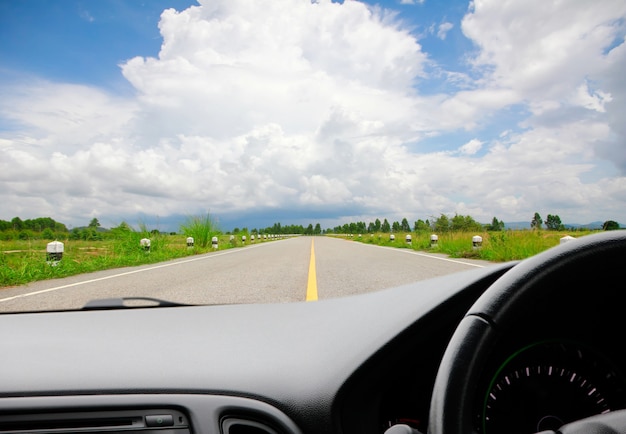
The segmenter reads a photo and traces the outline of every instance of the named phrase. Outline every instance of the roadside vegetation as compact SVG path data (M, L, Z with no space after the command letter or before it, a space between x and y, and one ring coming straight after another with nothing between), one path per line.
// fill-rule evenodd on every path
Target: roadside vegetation
M431 237L434 232L387 233L338 235L341 237L360 242L382 246L411 249L433 253L441 253L453 258L462 258L477 259L495 262L502 262L525 259L559 244L561 239L566 236L580 237L598 231L583 231L569 232L533 230L505 230L507 231L489 232L485 231L473 232L444 232L437 236L437 242L432 242ZM473 242L473 236L478 236L482 239L480 245L475 246ZM405 239L410 235L410 240Z
M124 222L108 230L103 230L96 218L88 226L71 230L49 218L31 220L19 227L13 227L0 232L0 287L16 286L40 280L64 277L106 269L135 266L154 263L215 251L241 247L251 243L268 242L276 239L274 234L269 235L256 230L252 232L245 228L234 233L222 233L210 214L203 216L190 217L182 224L178 233L164 233L157 230L151 230L141 222L136 229ZM63 243L63 250L61 260L56 260L47 253L47 245L54 240ZM212 243L213 237L217 237L217 244ZM141 240L149 240L149 247L145 242ZM191 236L193 243L188 242Z
M558 217L549 215L545 225L537 212L526 230L505 229L504 223L495 218L490 225L482 225L469 216L456 215L452 217L443 215L435 219L415 222L411 229L407 220L390 223L385 219L368 223L358 222L323 230L319 224L282 226L279 222L265 229L236 228L230 232L223 233L212 216L208 214L200 216L189 216L176 233L164 233L140 223L136 229L124 222L111 229L103 229L95 217L86 227L69 229L49 217L23 221L17 217L9 222L0 220L0 288L14 286L40 280L65 277L107 269L142 265L258 243L268 242L280 237L292 235L330 235L371 244L439 253L458 258L471 258L499 262L524 259L559 244L562 237L569 235L575 237L591 234L594 230L565 228ZM54 240L63 242L62 260L56 260L47 253L47 245ZM620 225L613 221L606 221L601 230L620 229ZM475 235L483 239L479 246L474 246L472 239ZM432 240L432 234L438 237L436 244ZM145 240L149 240L149 246L145 245Z
M218 236L218 247L214 248L211 244L203 247L199 245L187 246L187 236L179 234L148 234L140 232L131 231L118 234L120 238L109 238L89 241L81 240L59 239L65 246L61 261L48 260L46 249L50 241L41 239L4 241L0 241L0 287L14 286L40 280L64 277L106 269L135 266L154 263L220 250L241 247L250 242L243 243L241 236L236 237L222 234ZM143 238L151 240L149 250L139 244ZM272 239L261 239L253 242L268 242Z
M502 262L525 259L557 245L561 243L561 238L569 236L576 238L603 230L617 230L621 228L619 223L612 220L605 221L599 229L592 229L581 227L565 227L558 215L548 214L545 223L538 212L529 221L527 229L507 229L505 223L495 217L490 224L481 224L471 217L457 214L452 217L443 214L431 220L415 220L412 229L406 218L390 223L386 218L382 222L378 219L368 224L364 222L351 223L336 227L333 231L338 236L353 240L376 245L418 250L444 254L454 258L466 258L479 259L494 262ZM473 238L479 236L480 242L475 244ZM433 241L433 235L437 240Z

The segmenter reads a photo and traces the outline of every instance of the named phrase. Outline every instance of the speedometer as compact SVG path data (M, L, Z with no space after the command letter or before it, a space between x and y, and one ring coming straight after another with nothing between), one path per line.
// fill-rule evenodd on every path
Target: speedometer
M624 406L624 381L600 355L585 347L574 343L550 341L535 343L521 349L510 356L499 368L491 380L484 400L481 418L481 431L486 434L511 433L527 434L548 430L556 430L564 424L593 415L609 412Z

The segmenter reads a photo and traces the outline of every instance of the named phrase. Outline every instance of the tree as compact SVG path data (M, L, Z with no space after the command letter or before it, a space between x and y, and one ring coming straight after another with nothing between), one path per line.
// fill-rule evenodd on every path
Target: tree
M541 229L541 227L543 223L543 221L538 212L536 212L531 222L531 229Z
M63 224L55 221L53 230L56 232L68 232L68 231L67 227Z
M377 217L374 224L374 231L376 232L380 232L381 230L381 222Z
M86 241L88 241L101 240L102 238L95 228L91 227L87 227L89 228L85 228L80 231L80 238Z
M410 226L407 219L405 218L403 218L401 222L400 227L401 231L406 232L410 232L411 230Z
M620 229L620 225L616 221L610 220L603 222L603 224L602 229L606 231L611 230L615 230Z
M494 216L491 224L487 226L487 230L492 231L500 231L504 230L505 226L503 221L500 221Z
M56 222L52 218L48 217L41 217L33 219L27 219L23 221L23 229L29 229L33 231L40 232L47 228L54 229Z
M356 229L355 233L362 234L366 232L367 230L367 228L365 222L361 221L356 223Z
M47 240L53 240L55 237L55 235L51 228L45 228L42 232L42 238L43 238Z
M441 214L439 218L436 219L434 223L434 227L435 231L440 232L445 232L449 231L450 227L450 223L449 219L445 214Z
M552 215L548 214L546 222L546 227L550 230L563 230L564 226L561 222L560 216L556 215Z
M455 214L450 220L450 227L452 231L465 231L465 221L464 216L457 214Z
M6 231L12 228L11 222L2 220L0 220L0 231Z
M24 224L22 220L18 217L14 217L11 221L13 228L16 231L20 231L24 228Z
M470 231L478 231L482 230L482 225L477 222L470 216L465 216L457 214L450 220L450 226L451 230L456 231L461 231L465 232Z
M322 232L320 223L316 223L314 230L314 234L316 235L320 235L321 233Z
M430 230L430 226L427 220L425 223L424 221L420 219L414 222L414 231L417 232L424 231L428 231Z
M91 228L96 229L101 226L97 218L93 218L89 224L88 227Z
M76 228L74 228L70 231L69 238L71 240L80 240L81 238L81 234L80 229Z
M399 222L395 221L392 224L392 231L395 232L400 232L401 227Z
M384 232L389 232L391 231L391 227L389 223L386 218L385 218L381 226L381 231Z

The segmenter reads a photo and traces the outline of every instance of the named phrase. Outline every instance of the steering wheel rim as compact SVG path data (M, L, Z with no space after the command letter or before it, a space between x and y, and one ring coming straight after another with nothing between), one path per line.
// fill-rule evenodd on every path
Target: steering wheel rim
M473 401L479 382L482 367L487 363L490 352L494 349L499 338L525 309L555 291L561 290L558 285L548 285L549 290L542 284L564 273L580 271L582 266L588 267L590 260L594 263L604 263L603 259L626 257L626 231L612 231L582 237L539 254L519 263L490 286L477 300L462 319L449 342L439 367L431 400L428 434L465 434L474 432L474 408Z

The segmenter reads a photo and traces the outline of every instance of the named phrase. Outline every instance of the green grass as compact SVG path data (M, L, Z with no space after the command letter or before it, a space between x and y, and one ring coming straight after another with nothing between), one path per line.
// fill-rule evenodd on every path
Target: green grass
M436 245L431 245L430 233L411 233L411 243L406 243L406 233L394 233L395 240L390 240L390 234L367 234L360 236L356 235L348 238L357 241L377 245L401 248L408 248L421 251L427 251L445 254L454 258L465 258L478 259L496 262L502 262L526 259L559 244L561 238L567 235L578 237L590 234L592 231L576 232L571 233L556 231L508 231L475 233L465 232L458 232L438 234L438 241ZM472 239L474 235L482 236L483 242L481 248L473 248Z
M212 240L219 232L216 221L208 214L201 216L192 216L188 217L185 223L181 225L182 232L186 237L190 237L194 239L194 244L204 248L212 245Z
M84 241L64 240L64 258L56 264L46 262L46 246L49 240L22 240L0 241L0 288L25 284L34 281L65 277L107 269L142 265L210 252L215 250L210 241L213 236L219 236L218 250L242 247L251 243L251 235L241 233L231 239L231 235L217 235L206 222L198 221L198 232L190 231L183 235L151 234L145 231L121 230L114 234L114 238L101 241ZM566 235L579 236L587 235L592 232L577 232L571 233L552 231L505 231L501 232L466 233L460 232L440 234L436 247L431 245L430 233L411 233L411 243L405 241L406 233L396 233L394 242L389 239L389 234L355 235L349 239L372 244L440 253L456 258L468 258L499 262L525 259L559 244L561 238ZM483 245L477 249L472 247L472 235L482 235ZM150 238L151 244L149 252L140 247L141 238ZM202 242L195 242L193 247L188 247L186 239L192 233ZM248 237L245 245L242 241L241 235ZM257 243L271 240L256 238Z
M0 241L0 288L20 285L35 281L65 277L107 269L156 263L178 258L244 246L239 235L231 240L229 235L220 235L217 250L209 243L203 247L195 242L193 247L187 247L187 235L168 235L129 231L119 231L114 238L102 241L89 241L61 240L64 244L63 258L57 263L46 261L46 250L49 240L22 240ZM151 243L149 252L140 247L141 238L149 238ZM257 238L256 242L268 242L270 239L259 241ZM250 244L249 237L246 245Z

